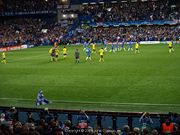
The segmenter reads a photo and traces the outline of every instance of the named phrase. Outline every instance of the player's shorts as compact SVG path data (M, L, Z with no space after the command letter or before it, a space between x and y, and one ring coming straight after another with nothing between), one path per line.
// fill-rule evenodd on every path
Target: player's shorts
M56 56L54 55L56 54L51 54L52 57Z
M3 58L3 60L6 60L6 58Z
M65 55L67 55L67 53L62 54Z
M58 58L58 55L56 55L56 58Z
M103 55L100 55L101 58L103 58Z
M93 49L93 51L96 51L96 49Z
M169 47L169 49L172 49L172 47Z
M79 59L79 57L75 57L75 59Z
M139 50L137 47L136 50Z

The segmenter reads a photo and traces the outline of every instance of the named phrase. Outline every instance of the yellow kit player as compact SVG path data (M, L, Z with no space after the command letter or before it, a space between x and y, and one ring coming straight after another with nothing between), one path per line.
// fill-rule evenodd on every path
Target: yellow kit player
M100 57L99 62L104 62L104 49L102 47L99 51Z
M168 41L169 53L174 52L173 45L172 41L170 41L169 43Z
M67 49L64 45L63 52L63 58L64 60L67 56Z
M55 60L58 61L59 55L59 50L56 46L55 53Z
M94 42L92 45L92 53L96 53L96 44Z
M54 61L55 59L55 48L53 46L49 51L51 57L51 61Z
M139 46L138 42L136 42L135 47L135 53L139 53Z
M6 55L4 51L2 53L2 59L1 63L6 64Z

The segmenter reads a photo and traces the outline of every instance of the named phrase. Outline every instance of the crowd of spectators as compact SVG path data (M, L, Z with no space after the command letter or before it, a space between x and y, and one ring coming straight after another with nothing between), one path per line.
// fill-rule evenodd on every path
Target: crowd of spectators
M67 21L67 25L64 26L61 24L52 19L49 20L45 19L25 18L21 19L13 19L7 20L2 23L0 23L0 46L22 45L23 44L44 45L48 45L53 44L53 40L59 41L60 36L62 40L67 41L70 43L83 43L85 39L92 38L94 42L98 43L102 43L102 39L105 38L110 42L116 42L118 36L121 42L123 40L128 41L159 41L174 40L178 41L180 36L180 28L177 26L168 26L170 25L162 26L139 26L117 27L112 27L82 28L77 29L72 32L69 32L68 29L71 25L72 24Z
M94 127L89 126L89 122L92 122L84 111L80 112L77 118L77 124L73 125L71 121L67 120L63 122L59 120L58 115L57 113L53 113L48 110L49 109L42 110L39 114L38 119L34 118L33 112L27 112L27 119L23 122L18 120L18 112L15 107L14 107L9 110L4 110L6 111L1 112L0 119L0 134L3 135L162 135L178 135L180 132L179 133L180 116L177 114L169 113L168 117L166 118L159 129L160 130L153 129L151 126L153 125L153 121L151 118L149 113L143 113L139 121L142 124L141 127L135 127L131 130L129 126L125 125L121 128L117 130L114 130L110 127L106 129L105 128L94 125Z
M58 0L25 0L27 1L21 0L2 0L0 11L3 12L29 12L46 11L56 11L58 2Z
M82 15L87 15L92 17L92 19L91 21L99 22L116 21L122 22L135 21L142 21L165 20L175 20L180 18L180 13L179 15L180 10L178 7L178 1L176 0L172 1L168 0L157 0L159 1L133 2L127 2L121 3L123 2L117 3L110 3L91 5L86 5L84 6L82 11L81 12ZM176 6L171 6L171 5L175 5Z
M122 40L129 41L158 41L175 40L179 40L180 34L180 27L176 25L176 26L165 25L161 26L139 26L117 27L108 27L104 28L100 27L94 28L81 28L81 23L78 21L76 21L78 28L73 28L76 30L69 30L72 25L74 18L68 21L67 19L65 23L60 23L55 19L47 17L43 19L31 18L25 18L21 17L23 18L5 20L0 23L0 46L6 46L27 44L40 45L48 45L53 43L53 41L58 40L59 42L60 36L64 41L68 41L70 43L80 43L84 42L84 39L93 38L93 42L102 42L102 38L106 38L110 42L115 42L118 36L121 42ZM96 22L113 21L127 22L127 21L168 20L180 20L179 11L180 8L176 7L178 4L178 0L164 0L157 0L159 1L133 2L116 3L116 4L109 3L90 5L85 5L82 10L70 10L66 11L65 9L62 13L75 13L80 16L88 15L86 16L91 16L92 20ZM1 6L4 6L0 10L1 11L25 12L49 10L56 10L57 0L26 0L26 2L23 0L1 0Z
M42 45L42 44L47 45L51 44L52 40L53 40L64 34L67 31L68 27L68 23L67 26L62 27L61 24L58 23L51 18L49 19L51 20L44 19L26 18L21 18L19 19L13 19L7 20L0 24L0 46L4 46L19 45L25 44Z
M125 40L126 41L135 41L133 42L140 41L159 41L174 40L178 41L180 36L180 28L177 26L131 26L127 27L104 27L90 28L78 29L72 34L74 34L70 40L72 40L72 42L83 42L84 40L84 38L93 38L93 41L96 42L101 42L102 38L106 38L109 42L116 42L117 37L119 37L119 41Z
M116 42L117 37L119 37L120 41L124 40L127 41L159 41L174 40L178 41L180 36L180 28L177 26L142 26L136 27L138 26L120 27L109 27L85 28L77 29L71 33L70 32L70 36L68 36L69 34L68 29L71 24L64 26L56 22L52 22L46 21L42 19L34 19L30 18L32 19L18 19L7 21L6 21L2 24L0 24L0 45L3 46L20 45L24 44L43 45L48 45L52 44L53 40L57 40L61 37L64 36L62 40L68 40L68 42L73 43L83 43L85 39L92 38L94 42L99 43L101 43L103 38L105 38L110 42ZM64 35L67 35L66 38Z

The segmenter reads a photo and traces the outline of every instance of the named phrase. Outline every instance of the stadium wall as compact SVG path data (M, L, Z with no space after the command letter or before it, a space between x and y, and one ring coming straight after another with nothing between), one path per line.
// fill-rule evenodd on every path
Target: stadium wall
M0 47L0 52L6 51L17 50L25 49L30 48L35 46L33 45L16 45L14 46Z

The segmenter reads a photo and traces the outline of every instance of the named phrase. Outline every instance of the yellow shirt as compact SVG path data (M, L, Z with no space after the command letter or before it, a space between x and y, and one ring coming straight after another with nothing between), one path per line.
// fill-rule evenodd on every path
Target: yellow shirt
M67 53L67 49L65 48L63 48L63 54L66 54Z
M104 49L100 49L99 51L100 55L104 55Z
M52 52L52 47L49 51L50 55Z
M57 48L55 51L55 55L59 55L59 50Z
M5 52L2 53L2 58L6 58Z
M95 47L95 44L92 44L92 48L94 51Z
M172 41L171 41L168 43L169 47L172 47Z
M139 44L137 42L135 45L136 50L137 49L139 48Z

